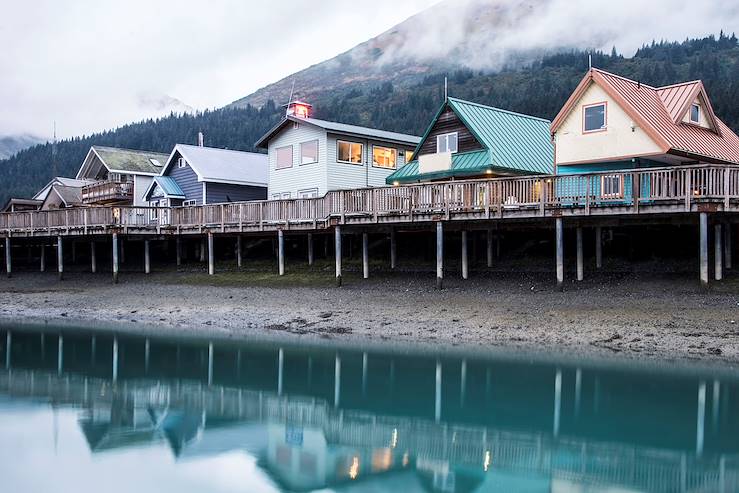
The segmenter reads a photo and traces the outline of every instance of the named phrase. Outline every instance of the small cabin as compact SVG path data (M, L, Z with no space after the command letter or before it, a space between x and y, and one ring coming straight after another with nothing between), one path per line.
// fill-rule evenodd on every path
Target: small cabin
M285 118L257 142L256 146L267 150L269 162L269 199L280 199L320 197L330 191L385 186L385 179L408 161L420 139L416 136L316 119L311 116L312 106L306 102L295 101L288 105Z
M393 185L443 180L486 178L538 174L553 174L553 149L549 132L550 121L454 98L448 98L438 111L414 152L414 159L386 178L386 184Z

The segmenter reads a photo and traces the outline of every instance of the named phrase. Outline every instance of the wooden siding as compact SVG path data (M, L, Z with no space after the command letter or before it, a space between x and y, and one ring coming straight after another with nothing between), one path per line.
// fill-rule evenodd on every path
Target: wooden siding
M267 188L232 184L212 183L206 183L206 199L208 204L261 200L267 199Z
M298 124L297 128L293 125L289 125L269 142L268 148L269 170L269 180L268 195L290 193L290 198L297 198L299 190L317 189L320 197L328 191L327 180L326 160L327 152L325 131L311 125L303 124ZM318 162L304 165L300 165L300 143L318 139L319 144L318 157ZM293 168L281 169L276 169L276 149L288 146L293 146Z
M148 205L145 200L144 195L153 181L153 177L149 176L139 175L134 175L133 198L133 205L137 207Z
M448 107L439 117L433 125L431 131L422 145L418 155L435 154L437 151L437 136L449 133L458 132L458 152L462 153L465 152L484 149L483 146L457 116L452 109Z
M166 175L173 177L185 195L186 200L196 200L198 205L203 204L203 189L202 182L199 182L197 175L193 169L188 165L183 168L179 168L176 161L181 156L177 152L173 159L175 160L174 164L170 167Z

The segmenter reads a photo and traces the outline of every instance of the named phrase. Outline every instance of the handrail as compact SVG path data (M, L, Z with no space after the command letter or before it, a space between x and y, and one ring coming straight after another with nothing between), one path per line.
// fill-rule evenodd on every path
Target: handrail
M739 165L699 165L690 166L632 169L565 175L544 175L423 183L398 186L331 191L323 197L270 200L162 208L124 206L102 207L85 207L59 210L0 213L0 230L33 230L84 227L155 226L219 228L225 231L227 226L259 225L260 230L266 226L281 227L296 223L319 223L338 218L340 222L359 216L368 216L376 221L382 215L430 215L448 218L453 214L481 212L487 217L501 217L509 211L527 211L532 217L544 215L546 211L565 208L584 208L587 215L597 207L623 207L638 212L641 207L670 202L683 205L688 212L696 202L714 201L728 207L732 199L739 199Z

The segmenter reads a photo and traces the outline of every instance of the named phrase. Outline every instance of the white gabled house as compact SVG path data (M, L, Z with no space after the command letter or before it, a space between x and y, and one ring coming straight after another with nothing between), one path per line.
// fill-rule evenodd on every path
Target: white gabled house
M310 117L310 105L295 101L288 106L286 117L257 142L256 146L267 150L269 158L269 180L268 199L279 199L320 197L333 190L364 188L385 186L386 178L412 158L413 152L421 137L364 127L320 120Z

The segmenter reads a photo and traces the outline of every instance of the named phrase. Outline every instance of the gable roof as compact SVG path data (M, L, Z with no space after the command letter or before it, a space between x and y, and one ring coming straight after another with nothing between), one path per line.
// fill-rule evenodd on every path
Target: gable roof
M288 122L306 123L320 128L329 132L359 137L410 145L416 145L421 139L417 136L393 132L377 129L322 120L311 118L302 118L290 115L285 118L256 142L255 147L266 148L269 141L281 131L282 131Z
M551 140L549 120L513 112L455 98L448 98L439 110L416 147L415 154L419 152L431 133L436 122L448 107L452 110L486 150L453 154L451 169L440 172L419 174L418 160L412 161L388 177L385 183L406 182L433 179L440 179L455 176L472 176L482 174L489 170L495 170L512 174L553 174L554 150Z
M166 198L182 199L186 198L185 194L180 187L174 178L170 176L158 176L153 178L152 182L147 189L143 196L145 200L149 200L152 193L157 185L159 186L163 192Z
M42 209L53 193L57 195L63 203L65 207L71 207L83 205L82 196L82 187L66 186L57 184L53 185L49 193L42 204Z
M197 175L200 182L211 182L263 187L267 187L269 179L268 158L266 154L237 151L181 144L177 144L173 150L166 162L166 166L160 171L163 177L175 163L177 154L183 157Z
M92 146L85 159L76 176L77 179L81 179L90 168L95 158L99 159L109 172L154 176L159 174L168 157L166 154L144 151L98 146Z
M37 209L43 204L43 200L34 199L16 198L10 198L3 207L0 212L9 212L16 206L21 206L25 210Z
M35 200L39 200L43 201L46 197L51 189L53 185L59 184L60 185L78 187L82 187L93 182L91 180L70 178L64 177L55 177L34 195L33 198Z
M587 73L552 123L551 130L554 134L570 113L586 90L594 83L598 85L616 101L622 108L652 139L666 153L685 154L722 162L739 163L739 137L715 115L702 82L696 81L657 88L594 68ZM692 102L699 96L704 103L708 120L713 128L708 129L682 121Z

